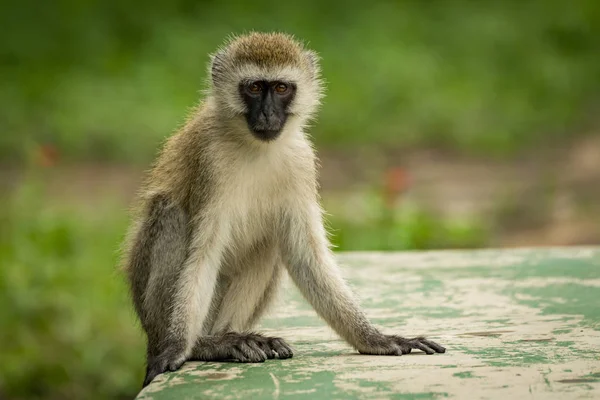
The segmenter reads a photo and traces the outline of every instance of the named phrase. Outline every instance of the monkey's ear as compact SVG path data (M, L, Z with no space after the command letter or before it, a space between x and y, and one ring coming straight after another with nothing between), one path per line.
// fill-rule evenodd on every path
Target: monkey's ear
M224 74L225 70L225 62L224 51L220 50L215 53L211 56L210 69L212 81L215 82L218 78Z
M311 50L305 50L305 54L313 73L316 75L319 73L320 69L320 57L315 51Z

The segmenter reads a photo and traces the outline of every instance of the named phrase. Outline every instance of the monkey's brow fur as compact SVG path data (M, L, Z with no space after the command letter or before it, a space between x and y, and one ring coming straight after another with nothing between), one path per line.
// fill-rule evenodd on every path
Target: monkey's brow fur
M144 385L163 372L176 370L187 360L232 360L242 362L260 362L273 357L287 358L292 356L291 348L282 339L247 333L269 307L279 286L281 274L285 270L317 312L337 333L360 352L365 354L400 355L419 349L429 354L446 351L442 346L423 338L406 339L395 335L384 335L369 322L341 275L330 247L323 221L317 187L316 156L304 131L306 123L320 102L317 56L287 35L253 33L232 40L221 52L226 61L214 59L212 69L219 62L218 72L224 80L212 90L179 131L167 141L140 191L138 211L127 236L122 264L130 285L134 306L147 337L147 367ZM289 118L279 138L269 143L254 140L238 111L237 82L226 81L252 69L243 69L247 62L262 65L262 73L274 75L281 73L276 64L298 65L292 73L302 74L297 89L305 94L297 102L294 115ZM235 112L222 113L223 106Z
M302 66L303 61L302 52L306 50L303 45L291 36L283 33L273 33L263 34L255 32L245 36L237 37L233 37L226 47L228 52L234 61L241 64L246 63L252 63L260 66L271 67L286 65Z

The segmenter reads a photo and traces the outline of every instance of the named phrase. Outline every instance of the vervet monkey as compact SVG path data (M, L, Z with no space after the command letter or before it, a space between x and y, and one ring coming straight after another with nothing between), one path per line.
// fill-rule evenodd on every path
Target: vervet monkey
M231 360L241 362L264 362L267 358L292 358L292 348L282 339L248 332L268 308L285 270L317 312L340 336L361 353L376 355L401 355L418 348L428 354L443 353L445 348L422 337L411 339L382 333L369 322L341 275L330 247L323 221L318 192L316 155L304 131L319 105L323 90L318 55L291 37L281 33L250 33L230 40L212 56L209 69L210 83L205 98L178 132L167 141L141 192L139 212L129 233L123 263L130 285L135 308L147 337L147 367L144 387L164 371L175 371L187 360Z

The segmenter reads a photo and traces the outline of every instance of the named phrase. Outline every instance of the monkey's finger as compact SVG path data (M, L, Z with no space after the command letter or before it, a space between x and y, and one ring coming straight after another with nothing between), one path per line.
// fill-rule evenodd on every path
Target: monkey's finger
M245 362L264 362L267 358L263 351L261 355L261 350L257 347L253 341L245 341L236 346L243 354L247 361Z
M148 366L146 373L143 384L143 388L147 386L153 381L155 377L164 372L164 368L162 368L158 365Z
M406 347L400 345L394 344L393 345L393 350L391 354L392 355L398 356L402 356L403 354L407 354ZM410 349L407 351L410 352Z
M273 349L277 352L278 356L278 358L283 359L291 358L293 356L293 352L292 350L286 342L278 338L277 338L272 341Z
M259 342L258 343L259 347L264 351L268 358L268 359L272 359L276 357L276 353L269 345L266 341L261 341Z
M280 338L277 338L277 344L282 347L286 350L291 354L293 354L293 350L289 344L284 340Z
M149 372L151 371L147 371L146 375L143 382L142 388L144 388L149 385L158 374L159 373L155 371Z
M258 343L251 341L250 340L247 344L254 353L250 359L253 361L263 362L268 358L266 353L262 350L258 344Z
M438 344L437 343L426 339L421 339L420 342L425 345L434 350L435 352L440 353L445 353L446 349L442 346Z
M182 358L181 359L173 361L174 362L169 363L167 369L172 372L175 371L176 371L181 368L181 366L185 363L186 359Z
M410 343L411 347L424 351L427 354L433 354L435 353L432 349L418 341L414 341Z
M249 362L248 358L244 354L241 349L236 346L233 346L231 350L231 357L236 360L240 362L245 363Z

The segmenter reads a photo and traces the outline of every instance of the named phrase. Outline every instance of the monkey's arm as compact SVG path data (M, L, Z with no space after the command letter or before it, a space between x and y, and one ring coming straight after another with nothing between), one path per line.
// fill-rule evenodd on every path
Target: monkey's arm
M172 311L177 305L176 291L179 285L189 243L189 220L185 211L165 194L156 194L146 201L138 221L130 235L129 246L124 265L129 281L134 304L142 325L147 335L147 367L145 385L157 375L168 369L178 369L184 361L185 341L182 332L185 328L174 329Z
M192 235L192 224L185 210L168 195L158 194L148 200L140 220L131 236L125 267L128 275L135 306L148 339L147 368L144 386L157 375L169 370L177 370L190 355L209 309L218 271L218 255L210 250L206 241L207 235Z
M282 235L282 255L292 279L305 297L312 305L320 316L343 338L362 354L399 355L408 353L413 349L419 349L429 354L445 352L445 348L424 338L407 339L396 335L385 335L378 331L368 320L348 286L342 278L329 246L319 206L315 203L306 207L303 213L290 213L285 217Z

